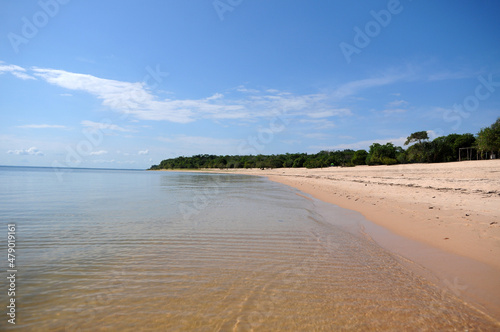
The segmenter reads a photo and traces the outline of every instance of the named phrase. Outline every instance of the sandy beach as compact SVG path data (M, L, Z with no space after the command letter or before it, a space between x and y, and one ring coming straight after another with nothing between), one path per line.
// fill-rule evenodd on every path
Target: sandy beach
M481 302L496 316L500 313L499 293L500 279L500 160L486 160L436 164L414 164L387 166L361 166L346 168L335 167L319 169L291 168L273 169L264 169L210 170L210 172L243 174L265 176L271 180L291 186L318 199L348 209L360 212L366 219L404 238L430 248L437 248L436 252L424 249L406 248L407 252L419 250L423 252L424 259L419 262L434 272L441 270L447 276L446 283L453 279L462 281L472 297ZM440 252L451 253L442 257Z

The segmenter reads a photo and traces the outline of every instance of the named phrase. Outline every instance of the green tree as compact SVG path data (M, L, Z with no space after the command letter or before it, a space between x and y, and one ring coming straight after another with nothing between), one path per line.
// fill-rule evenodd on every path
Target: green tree
M309 159L304 162L304 167L309 168L317 168L322 167L321 165L321 161L316 159Z
M380 164L388 165L397 164L396 155L396 148L393 144L389 142L384 145L377 143L371 144L369 152L366 161L367 165L382 165Z
M396 147L396 159L398 163L402 164L407 163L406 151L401 147L397 146L399 147Z
M366 163L366 159L368 155L368 153L366 150L362 149L363 150L358 150L355 152L354 153L353 157L351 160L351 162L355 165L365 165Z
M294 159L292 166L294 168L299 168L304 167L304 164L306 160L306 155L301 155Z
M406 158L408 162L413 163L425 163L430 162L430 158L429 155L432 149L432 147L431 142L420 142L422 143L417 143L409 147L406 151Z
M479 150L483 152L483 151L493 153L500 151L500 116L490 127L482 128L477 135L477 139L476 143Z
M421 140L427 140L429 139L427 131L418 131L420 132L415 132L408 136L406 141L403 145L407 145L414 142L418 142L419 144L423 141Z
M406 141L403 145L408 145L412 143L417 143L408 148L406 157L409 162L428 162L429 157L427 152L429 151L430 147L427 141L429 139L427 131L418 131L420 132L415 132L408 136Z

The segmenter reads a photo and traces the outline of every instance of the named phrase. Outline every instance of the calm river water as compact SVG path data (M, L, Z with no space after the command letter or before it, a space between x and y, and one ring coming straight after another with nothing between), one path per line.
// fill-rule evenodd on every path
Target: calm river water
M45 331L125 331L154 330L241 331L424 330L496 330L500 326L478 311L405 268L393 255L374 243L338 228L331 221L342 216L318 210L316 201L309 199L293 189L260 177L190 173L76 169L55 171L50 168L0 167L0 242L2 281L1 299L4 313L0 321L0 330ZM9 303L7 273L7 224L16 224L16 325L8 324L7 307Z

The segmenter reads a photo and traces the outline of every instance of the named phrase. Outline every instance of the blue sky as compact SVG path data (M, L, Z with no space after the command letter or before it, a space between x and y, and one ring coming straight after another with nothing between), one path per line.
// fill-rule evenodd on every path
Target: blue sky
M323 149L366 148L373 142L401 144L410 133L426 129L432 137L454 133L473 133L493 123L500 114L500 2L491 0L465 1L392 0L388 1L208 0L94 1L58 0L20 1L0 0L0 165L127 168L146 168L166 158L203 153L216 154L268 154L300 152L315 153Z

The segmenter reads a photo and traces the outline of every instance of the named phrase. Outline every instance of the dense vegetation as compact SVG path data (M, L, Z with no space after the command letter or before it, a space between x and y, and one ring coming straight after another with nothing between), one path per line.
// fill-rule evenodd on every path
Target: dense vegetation
M426 131L415 132L408 137L405 145L413 144L406 149L389 143L384 144L374 143L369 147L369 151L363 150L322 151L315 154L300 153L271 155L250 155L236 156L198 155L190 157L180 157L163 160L159 165L153 165L150 169L154 170L161 169L239 168L265 168L298 167L315 168L333 166L378 165L387 165L407 163L429 163L459 161L459 148L474 147L482 157L500 151L500 117L494 124L481 130L476 137L472 134L454 134L438 137L430 141Z

